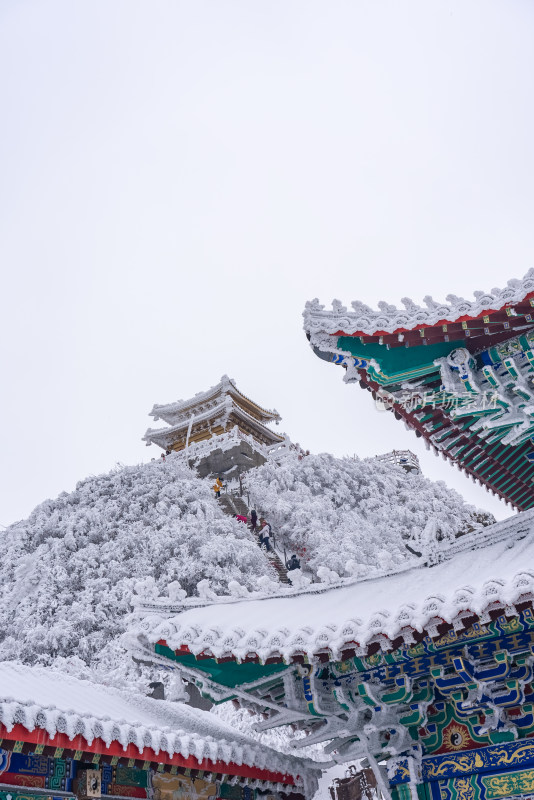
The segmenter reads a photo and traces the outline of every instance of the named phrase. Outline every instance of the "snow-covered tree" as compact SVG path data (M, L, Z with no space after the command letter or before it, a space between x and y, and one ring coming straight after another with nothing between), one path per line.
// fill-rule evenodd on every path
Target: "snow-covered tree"
M211 491L211 481L201 479L173 457L144 465L117 469L109 474L86 479L70 494L65 493L38 506L27 520L10 526L2 535L0 603L0 659L19 659L27 663L58 664L64 669L121 685L133 664L119 643L133 595L147 598L165 595L174 603L186 593L195 595L199 582L212 592L225 593L238 582L242 593L258 587L258 580L265 576L273 580L277 577L246 527L223 513Z
M493 517L466 504L461 496L441 482L432 482L419 474L406 472L403 468L375 459L335 458L327 453L299 458L286 458L281 464L273 461L247 473L246 479L250 500L267 518L274 528L279 548L285 547L287 553L298 552L304 567L324 581L333 580L332 571L342 576L364 578L380 573L394 572L410 561L416 561L415 551L426 554L431 546L445 545L455 537L494 521Z

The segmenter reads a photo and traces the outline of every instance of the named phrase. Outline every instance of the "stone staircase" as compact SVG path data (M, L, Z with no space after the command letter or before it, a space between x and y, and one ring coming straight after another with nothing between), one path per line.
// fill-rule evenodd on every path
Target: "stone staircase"
M231 495L227 494L222 494L219 498L219 504L223 510L224 513L230 516L240 513L235 508L234 499Z
M279 581L283 583L290 584L287 573L287 569L280 558L276 552L272 551L266 554L272 565L277 572L278 573Z
M222 494L219 499L220 506L227 515L232 516L236 514L248 517L249 511L245 502L242 497L236 495L226 494ZM272 550L269 552L265 551L265 554L276 571L280 582L290 584L287 574L286 567L276 552ZM255 535L256 540L259 544L257 535Z
M249 513L247 506L243 499L239 496L228 494L222 494L219 499L219 503L225 513L231 516L235 514L248 517Z
M236 513L243 516L248 517L249 512L246 504L242 497L236 496L231 496L231 499L236 510L235 514Z

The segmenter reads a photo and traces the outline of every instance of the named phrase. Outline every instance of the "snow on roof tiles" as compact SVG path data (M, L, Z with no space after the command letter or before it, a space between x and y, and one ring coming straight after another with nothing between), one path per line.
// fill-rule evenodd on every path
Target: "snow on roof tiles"
M493 288L491 293L475 292L475 300L468 300L452 295L446 296L450 304L436 302L429 296L423 298L427 308L420 307L408 298L401 299L406 309L399 309L384 302L379 303L379 310L373 310L360 301L352 302L353 312L348 311L339 300L333 300L332 310L328 310L315 299L306 303L304 314L304 329L310 334L321 333L334 334L340 331L350 335L357 332L368 335L379 333L393 333L421 326L429 327L441 323L452 322L462 317L479 317L484 312L501 310L505 305L517 303L534 291L534 269L530 269L522 280L511 279L504 289Z
M247 413L245 409L227 395L221 401L203 412L195 414L193 424L197 425L202 422L212 419L217 419L222 426L226 427L231 414L241 418L253 428L262 432L268 438L278 441L283 441L283 437L264 425L256 418ZM162 446L173 439L173 434L185 431L189 425L190 419L184 419L165 428L147 429L142 441L158 443Z
M329 589L313 594L308 591L277 597L214 603L203 607L189 608L176 615L150 613L138 623L137 634L153 643L163 640L174 650L186 644L193 654L211 654L217 658L232 656L240 660L254 653L263 661L280 655L287 664L297 655L304 655L311 659L319 652L327 652L334 660L342 657L343 651L353 648L359 656L367 653L370 644L378 642L386 650L392 649L392 642L400 636L408 642L413 641L413 633L426 631L432 636L438 636L437 626L444 622L462 629L462 617L477 615L482 622L489 621L489 610L501 609L510 616L517 612L514 604L530 603L534 597L534 512L524 513L485 529L481 539L489 545L462 551L461 539L452 547L452 558L433 567L412 568L401 573ZM473 534L461 538L472 545L477 539Z
M39 728L45 729L50 737L63 732L71 739L80 734L89 745L97 738L103 740L108 747L113 742L118 742L125 748L132 743L141 751L148 746L156 753L179 754L187 758L192 755L199 761L204 760L230 762L291 775L295 778L303 775L309 763L301 759L283 754L262 745L229 726L210 713L178 703L152 699L133 692L121 691L79 679L45 668L25 666L10 662L0 662L0 722L10 731L16 723L21 724L29 731Z
M189 417L192 409L214 398L220 393L232 393L251 404L254 408L264 416L265 420L280 420L281 418L276 410L264 409L241 392L237 387L235 380L223 375L219 383L205 391L197 393L191 398L166 404L155 404L152 409L149 415L156 419L169 417L174 418ZM195 418L199 416L195 412Z

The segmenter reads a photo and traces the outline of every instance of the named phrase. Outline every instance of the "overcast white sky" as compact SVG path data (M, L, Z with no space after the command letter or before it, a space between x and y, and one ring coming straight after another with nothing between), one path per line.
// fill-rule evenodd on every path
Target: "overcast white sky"
M368 394L342 383L342 371L315 358L303 334L301 313L307 298L398 302L405 294L419 302L426 293L443 300L449 292L469 296L523 275L534 262L534 109L534 4L528 0L439 2L302 0L240 1L0 0L0 98L1 430L0 521L4 526L28 514L36 504L74 486L83 477L160 454L141 442L152 405L187 397L230 374L247 395L282 414L282 429L310 450L367 456L398 447L416 450L429 477L445 479L471 501L506 517L510 510L432 455L390 415L377 413Z

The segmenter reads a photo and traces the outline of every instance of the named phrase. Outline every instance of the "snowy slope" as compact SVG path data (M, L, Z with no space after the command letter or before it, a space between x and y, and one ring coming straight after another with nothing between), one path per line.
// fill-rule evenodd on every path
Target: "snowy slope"
M494 521L492 516L476 510L442 482L432 482L417 474L405 472L402 468L374 459L335 458L327 453L303 458L287 458L281 465L271 462L247 474L246 480L251 502L265 515L275 531L279 548L285 547L288 554L296 551L303 554L303 564L314 573L325 567L340 574L363 578L385 572L394 572L411 561L418 561L406 546L425 554L441 542Z
M20 659L27 663L56 664L77 674L120 685L132 663L118 642L135 588L146 597L167 591L168 584L177 580L190 595L200 580L209 579L213 588L224 593L233 579L253 587L258 577L269 573L268 563L244 526L223 514L213 496L210 481L201 480L172 457L145 465L123 468L109 474L86 479L70 494L63 494L38 506L27 520L11 526L3 534L0 562L2 581L0 588L0 659Z

